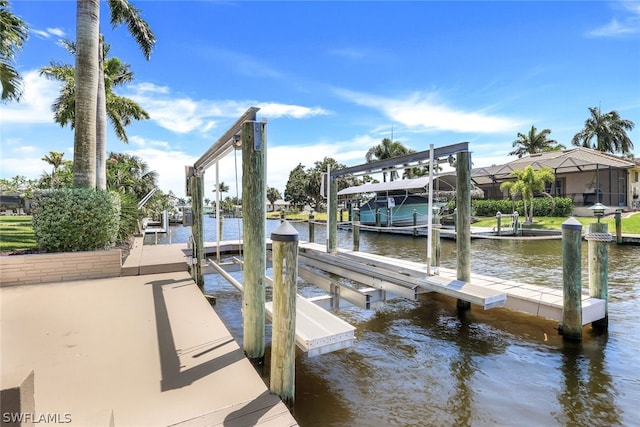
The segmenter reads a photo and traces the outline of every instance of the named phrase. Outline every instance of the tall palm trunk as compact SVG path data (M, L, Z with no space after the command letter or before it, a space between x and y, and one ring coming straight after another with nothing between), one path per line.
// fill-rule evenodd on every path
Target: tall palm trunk
M99 51L99 75L97 95L96 137L96 188L102 190L106 190L107 186L106 181L106 125L107 120L106 103L106 96L104 80L104 57L103 38L100 36Z
M99 19L100 5L99 0L77 0L76 55L76 105L74 141L73 186L84 188L96 188L96 128L97 100L99 76Z

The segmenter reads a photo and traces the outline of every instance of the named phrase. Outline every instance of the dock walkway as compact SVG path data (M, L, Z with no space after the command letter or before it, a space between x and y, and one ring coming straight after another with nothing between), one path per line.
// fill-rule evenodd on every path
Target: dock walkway
M313 302L298 295L296 302L296 342L298 347L310 357L350 347L355 343L355 328L330 312L318 306ZM187 261L191 251L186 244L142 245L142 239L137 239L123 266L122 275L132 275L156 273L164 273L172 271L187 271ZM225 273L224 268L233 269L234 265L225 264L217 265L213 259L209 259L209 267L203 271L217 272L223 275L233 286L242 292L242 285ZM237 240L220 241L220 252L227 254L240 252L242 242ZM206 254L212 257L217 253L217 242L206 242L204 246ZM265 307L267 316L271 317L272 307L271 302L267 302ZM239 268L241 261L237 262L234 267ZM271 242L267 240L267 248L270 248Z
M1 343L0 381L3 389L22 382L33 371L32 391L36 414L57 414L68 417L71 425L102 426L184 425L241 426L247 425L296 426L296 421L277 396L270 394L264 382L187 272L175 272L0 288L0 314ZM22 413L30 409L22 405Z

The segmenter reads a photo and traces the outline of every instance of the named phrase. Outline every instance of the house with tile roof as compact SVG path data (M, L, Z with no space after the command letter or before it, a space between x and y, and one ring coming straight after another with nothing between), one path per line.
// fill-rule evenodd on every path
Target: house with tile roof
M600 201L612 210L619 209L627 210L640 208L638 200L640 193L640 160L621 157L584 147L575 147L568 149L534 154L500 165L473 169L471 175L472 182L485 192L485 199L500 199L508 196L499 189L502 182L512 179L512 171L523 169L530 165L536 170L546 166L555 173L555 182L548 184L547 192L554 196L572 198L577 214L590 212L585 209Z

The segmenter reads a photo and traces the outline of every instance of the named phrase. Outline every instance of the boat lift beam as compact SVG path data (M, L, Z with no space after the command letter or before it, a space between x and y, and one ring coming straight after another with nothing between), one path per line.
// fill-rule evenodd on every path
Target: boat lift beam
M296 299L296 345L310 357L328 353L353 346L355 339L355 328L340 318L318 306L312 301L297 294ZM222 265L218 265L214 260L208 258L208 264L240 292L244 292L244 286L224 269ZM267 318L271 319L273 314L273 302L268 300L265 304L265 313ZM272 279L265 275L265 282L272 286ZM240 260L234 260L235 264L241 263Z
M367 174L386 171L395 166L401 166L402 169L413 163L423 162L431 158L431 149L392 158L363 164L331 171L331 177L334 178L350 174L367 173ZM433 159L448 158L460 152L468 152L468 142L461 142L459 143L433 149Z

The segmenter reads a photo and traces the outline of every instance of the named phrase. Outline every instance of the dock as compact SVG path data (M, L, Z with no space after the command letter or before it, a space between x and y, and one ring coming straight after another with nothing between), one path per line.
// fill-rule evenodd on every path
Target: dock
M338 249L338 257L327 254L325 245L300 241L300 262L299 275L310 283L353 304L363 308L370 308L372 303L386 299L387 293L416 301L420 293L437 292L472 303L486 309L501 307L557 321L562 321L563 288L546 287L472 273L470 283L462 283L456 280L456 271L439 267L439 274L428 276L425 264L344 249ZM186 244L167 245L145 245L145 250L151 255L146 259L153 260L153 266L141 260L139 269L144 272L155 268L164 269L166 265L189 252ZM590 297L583 292L582 301L582 321L584 325L603 318L606 305L604 300ZM359 286L338 283L305 267L313 267L336 274L344 273L346 268L335 263L351 265L351 277ZM228 254L240 250L241 241L221 241L221 251ZM205 243L206 252L213 255L216 251L216 242ZM316 298L315 304L331 308L331 303ZM186 262L182 259L179 264L187 271ZM162 253L172 254L163 259Z
M22 399L19 411L25 413L53 415L71 425L110 425L243 426L247 425L294 426L298 424L282 401L270 392L260 376L186 271L173 272L0 288L0 314L1 344L0 380L3 390L18 386L23 394L31 392L31 399ZM142 257L145 261L149 247L145 246Z
M309 357L320 355L350 347L355 343L355 328L354 327L320 306L315 304L313 299L307 299L298 294L296 298L296 346ZM233 286L242 293L244 286L226 272L242 264L241 260L234 258L233 262L220 265L208 258L209 267L220 274ZM273 302L268 300L265 304L265 315L271 321L273 313ZM265 277L266 283L272 287L272 278Z
M392 258L363 252L339 249L336 255L327 254L325 246L313 243L301 243L301 261L314 267L349 277L364 284L388 291L395 295L416 299L418 293L436 292L481 306L485 309L502 307L558 321L562 321L563 293L562 289L545 287L471 273L470 283L458 281L454 270L439 267L439 275L429 275L425 264ZM604 318L606 304L604 300L591 297L583 292L582 299L582 325ZM362 280L368 270L370 279Z
M296 344L307 356L311 357L346 348L352 346L355 341L355 328L330 312L322 308L312 300L308 300L298 295L296 307ZM141 239L137 239L122 270L124 275L148 274L154 272L187 271L189 258L191 251L186 243L182 244L158 245L143 245ZM206 273L218 273L224 276L227 281L242 293L242 285L226 273L229 271L241 269L242 261L236 258L233 262L217 264L213 258L218 253L218 242L206 242L204 246L209 266L202 270ZM241 252L242 242L237 240L220 241L220 253L227 257ZM265 304L266 315L270 318L272 309L270 301ZM272 243L267 239L267 251Z

